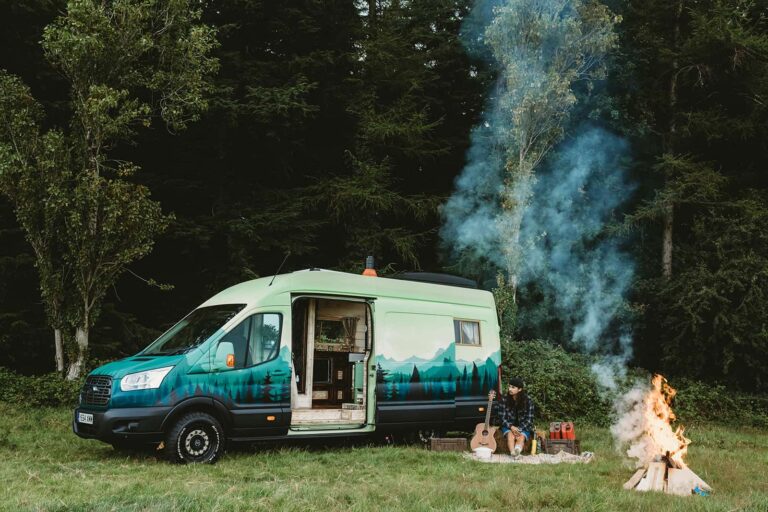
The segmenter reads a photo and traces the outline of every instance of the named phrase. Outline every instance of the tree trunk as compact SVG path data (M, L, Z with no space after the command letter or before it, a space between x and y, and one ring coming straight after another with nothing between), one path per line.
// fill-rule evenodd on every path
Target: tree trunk
M520 278L519 274L522 253L521 240L522 219L531 199L534 176L529 164L525 159L524 152L520 150L516 167L516 171L511 172L505 184L502 200L502 216L497 227L502 245L501 249L504 257L508 279L507 284L511 292L512 303L516 304L516 294Z
M375 24L377 15L377 0L367 0L368 10L368 21L371 28Z
M63 374L64 370L64 350L63 345L62 332L60 328L54 328L55 354L56 370L59 374Z
M674 236L674 203L671 202L665 206L663 213L662 263L662 274L663 278L669 280L672 276L672 261ZM670 113L669 130L666 147L667 152L673 153L676 133L676 121L675 116L676 112L679 65L679 60L676 54L672 60L672 72L669 89L669 105ZM673 52L677 52L679 47L680 29L681 18L683 10L683 0L678 0L676 8L676 13L673 37Z
M663 234L662 257L662 274L665 279L670 279L672 276L672 263L673 241L674 206L670 203L665 209L663 220Z
M75 360L70 365L66 376L67 380L75 380L80 377L85 364L85 360L87 355L88 346L89 330L86 323L82 326L77 328L75 334L75 338L78 352Z

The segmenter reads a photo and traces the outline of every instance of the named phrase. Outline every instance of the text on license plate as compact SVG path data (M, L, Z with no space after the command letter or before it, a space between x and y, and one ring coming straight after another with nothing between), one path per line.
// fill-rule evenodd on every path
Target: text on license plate
M78 422L86 424L93 424L93 414L83 413L78 413Z

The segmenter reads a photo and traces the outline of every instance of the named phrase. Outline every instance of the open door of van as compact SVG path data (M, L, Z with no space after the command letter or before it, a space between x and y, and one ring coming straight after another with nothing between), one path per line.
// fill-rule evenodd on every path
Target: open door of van
M367 422L367 390L369 385L364 378L366 365L371 357L371 316L368 303L364 298L296 294L292 302L292 349L295 378L292 407L291 428L295 430L330 430L342 427L349 429L363 428Z

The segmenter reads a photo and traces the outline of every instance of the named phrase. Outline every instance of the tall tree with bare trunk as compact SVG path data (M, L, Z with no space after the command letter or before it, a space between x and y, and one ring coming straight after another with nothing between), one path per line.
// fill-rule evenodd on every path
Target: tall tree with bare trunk
M503 215L497 220L507 274L507 284L515 298L521 254L520 234L523 215L530 201L537 168L563 136L570 113L577 102L575 88L578 84L603 78L605 57L616 44L615 25L621 20L604 5L593 0L509 0L496 10L494 18L485 32L485 37L500 68L502 79L499 92L500 126L494 127L506 154L506 181L502 197Z
M149 127L160 118L170 130L182 130L206 108L205 94L217 61L208 55L215 45L214 30L200 22L199 4L188 0L70 0L66 12L46 28L42 44L48 62L67 79L70 89L70 126L46 131L41 127L42 111L25 85L5 72L0 77L0 119L7 120L0 136L0 181L36 254L41 287L57 347L67 338L75 341L66 373L68 380L80 377L88 354L90 330L98 316L102 298L129 264L147 254L169 220L145 187L130 180L139 167L113 155L119 143L131 143L137 129ZM63 368L63 357L57 354L57 367Z

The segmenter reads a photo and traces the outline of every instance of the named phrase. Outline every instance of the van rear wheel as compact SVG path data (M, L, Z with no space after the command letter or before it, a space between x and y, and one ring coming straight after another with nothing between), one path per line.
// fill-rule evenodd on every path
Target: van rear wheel
M174 425L168 433L166 437L164 450L167 457L171 462L186 464L187 463L215 463L223 453L225 448L224 431L219 421L209 414L202 412L192 412L181 417Z

